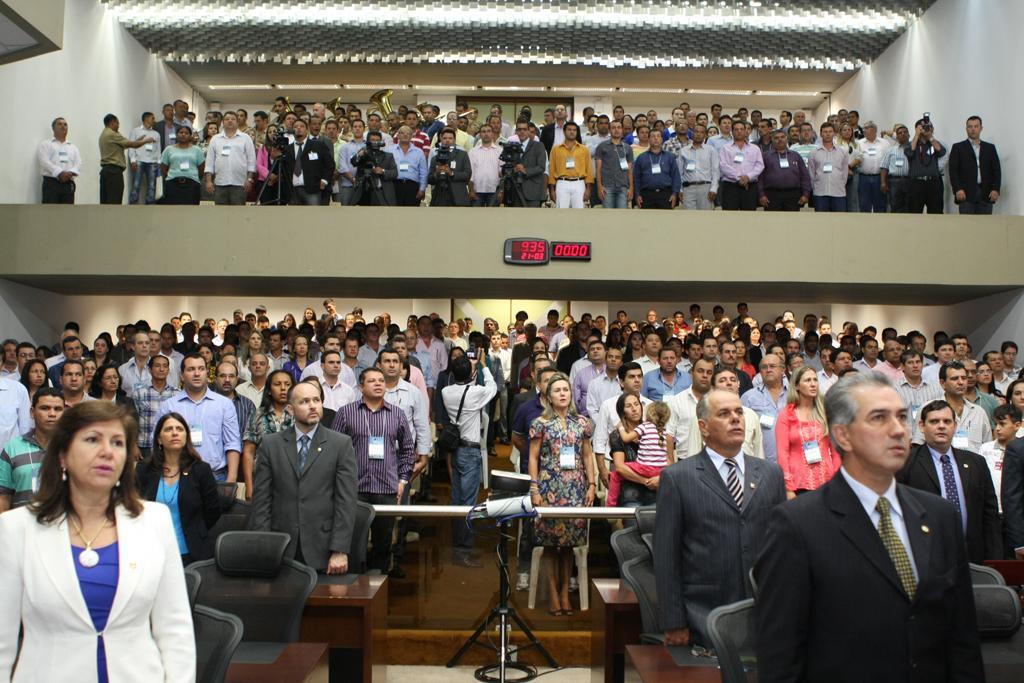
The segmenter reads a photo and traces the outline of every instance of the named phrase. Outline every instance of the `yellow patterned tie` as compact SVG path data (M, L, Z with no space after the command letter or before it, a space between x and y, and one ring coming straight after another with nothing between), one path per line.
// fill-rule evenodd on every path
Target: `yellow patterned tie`
M890 503L885 497L879 497L876 508L880 515L880 521L878 527L878 531L882 541L896 569L902 584L910 600L914 600L916 589L916 583L911 563L905 547L894 529L890 515Z

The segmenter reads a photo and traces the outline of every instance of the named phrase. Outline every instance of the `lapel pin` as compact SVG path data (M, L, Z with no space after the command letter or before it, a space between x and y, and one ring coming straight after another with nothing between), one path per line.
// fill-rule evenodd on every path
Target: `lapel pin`
M317 450L318 453L322 451L322 450L319 446Z
M136 569L137 567L137 566L136 562L130 562L129 567L132 569Z
M966 470L969 466L969 464L967 463L963 463L963 466Z
M930 532L930 527L927 525L923 525L922 524L921 529L924 534L929 534Z
M754 482L750 482L750 485L749 485L751 489L755 489L757 488L757 484Z

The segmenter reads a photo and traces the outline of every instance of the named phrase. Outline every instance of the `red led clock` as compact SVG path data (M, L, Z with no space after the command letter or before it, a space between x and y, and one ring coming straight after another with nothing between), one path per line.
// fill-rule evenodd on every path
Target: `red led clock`
M549 241L545 239L533 238L510 238L504 242L504 262L516 265L543 265L552 260L590 261L592 250L590 242L567 241Z

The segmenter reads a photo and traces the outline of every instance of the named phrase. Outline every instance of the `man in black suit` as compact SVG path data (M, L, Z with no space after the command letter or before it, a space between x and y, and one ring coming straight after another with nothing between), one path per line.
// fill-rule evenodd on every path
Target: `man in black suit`
M335 163L332 150L321 139L309 139L307 125L301 118L293 123L294 141L284 152L282 188L288 195L290 204L313 206L329 204L330 187L335 169ZM286 203L283 196L282 203Z
M563 142L564 138L563 129L568 119L567 107L563 104L558 104L553 111L554 121L543 126L540 130L540 140L549 156L553 147Z
M383 136L380 131L369 131L366 136L367 144L356 153L351 160L352 165L356 170L356 179L351 205L378 206L396 206L396 198L394 182L398 175L398 168L393 155L385 150ZM368 147L375 147L380 160L379 165L367 166L365 160Z
M471 163L468 154L462 149L455 146L456 133L453 128L444 128L439 137L439 146L432 151L429 163L428 183L433 186L430 206L470 206L468 183L472 175ZM444 163L438 163L438 154L446 153L449 159Z
M749 572L760 551L771 510L787 499L782 472L776 464L743 455L744 410L737 393L713 388L701 398L696 409L698 424L706 445L696 456L685 459L663 470L658 489L656 524L654 540L654 560L661 625L666 630L666 645L710 645L706 625L707 615L714 608L750 597Z
M526 206L533 208L539 207L546 197L546 192L544 179L547 162L547 154L543 145L531 137L529 121L525 118L521 118L516 122L515 133L523 149L523 154L519 164L515 168L519 180Z
M967 139L953 145L948 164L948 171L951 185L961 214L991 214L995 203L998 199L1001 186L1001 167L998 154L993 144L981 140L982 120L980 116L972 116L966 120Z
M874 373L858 373L842 378L826 395L826 413L830 437L844 460L841 470L825 485L774 510L763 552L754 571L759 590L757 609L757 656L759 682L826 681L830 683L983 681L984 675L967 559L960 518L951 504L931 494L898 484L895 477L909 455L907 409L887 379Z
M309 382L300 382L289 390L289 406L294 418L294 426L264 437L258 449L254 485L251 529L262 531L284 531L292 536L284 555L330 575L348 572L348 554L351 546L357 507L357 465L351 438L320 424L323 411L320 389Z
M925 405L920 412L919 422L925 443L912 451L907 461L896 477L898 483L941 496L951 502L958 510L963 521L969 562L981 564L986 560L1003 559L1002 524L999 515L998 502L987 463L981 455L952 446L956 424L951 406L945 400L936 400Z
M1009 443L1004 453L1001 487L1001 499L1006 531L1006 545L1013 559L1024 560L1024 439L1018 438Z

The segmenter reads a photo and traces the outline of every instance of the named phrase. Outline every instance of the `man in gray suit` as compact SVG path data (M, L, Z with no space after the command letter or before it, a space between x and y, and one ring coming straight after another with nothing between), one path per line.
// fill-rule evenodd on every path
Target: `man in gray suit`
M546 197L544 178L547 161L547 155L543 145L532 137L530 133L530 125L528 119L522 118L516 122L515 133L524 150L520 162L515 169L521 180L521 187L527 207L535 208L540 206Z
M699 645L710 647L706 629L707 614L714 608L750 597L748 574L759 554L772 508L786 500L783 476L777 465L759 459L745 457L742 450L745 435L743 407L736 393L714 388L702 397L697 406L697 423L706 445L695 457L685 459L663 470L659 486L654 544L654 559L659 607L667 645Z
M456 137L453 128L444 128L439 137L439 147L432 150L429 163L428 183L433 186L430 206L470 206L468 183L472 176L471 162L467 153L455 144ZM446 163L438 163L438 152L440 148L448 148L448 158Z
M357 476L356 459L351 438L320 425L323 410L321 396L316 386L299 382L289 390L289 405L294 417L294 427L264 437L257 451L251 529L259 531L284 531L292 536L284 555L328 574L342 574L348 571L348 554L351 545L357 506Z

